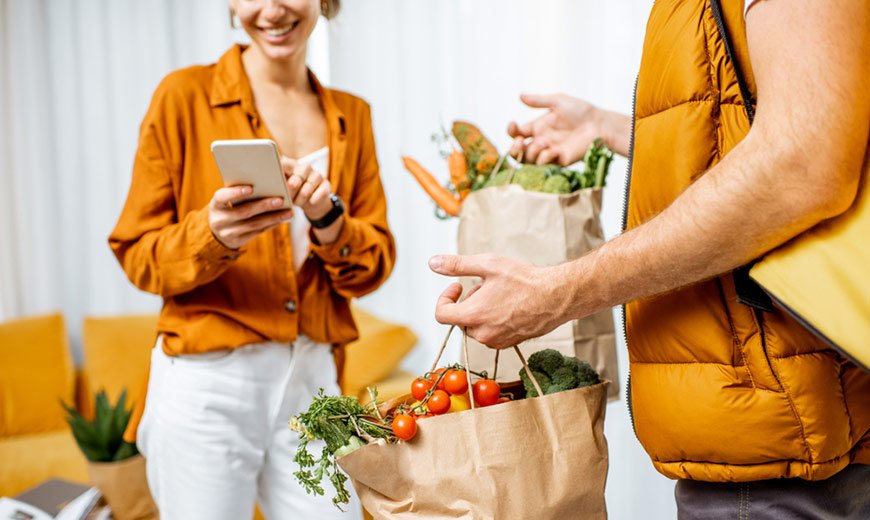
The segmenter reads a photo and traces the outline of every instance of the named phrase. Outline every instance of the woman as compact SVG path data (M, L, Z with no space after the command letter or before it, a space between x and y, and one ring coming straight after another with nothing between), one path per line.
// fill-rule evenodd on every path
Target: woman
M232 0L229 5L252 41L250 47L233 46L217 63L174 71L160 83L142 125L129 196L109 243L131 281L140 289L163 296L158 343L152 354L147 403L138 432L138 443L147 460L148 481L163 519L249 519L256 499L268 518L334 518L340 514L328 498L307 496L293 478L296 435L287 428L287 418L305 408L319 388L338 393L336 366L342 359L340 346L357 337L348 299L376 290L390 274L395 259L394 242L387 225L385 199L379 176L368 105L355 96L323 88L305 65L306 43L320 15L334 16L340 0ZM294 210L277 211L281 198L241 203L250 186L224 187L209 146L214 139L271 138L278 144Z

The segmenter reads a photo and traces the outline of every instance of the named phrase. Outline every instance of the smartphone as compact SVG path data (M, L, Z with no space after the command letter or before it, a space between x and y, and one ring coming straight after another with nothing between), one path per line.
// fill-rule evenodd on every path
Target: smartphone
M212 142L211 149L223 179L226 186L249 185L253 187L252 193L242 201L246 201L270 197L278 197L283 199L284 203L279 209L290 209L292 206L283 171L281 167L277 145L271 139L251 139L247 140L217 140Z

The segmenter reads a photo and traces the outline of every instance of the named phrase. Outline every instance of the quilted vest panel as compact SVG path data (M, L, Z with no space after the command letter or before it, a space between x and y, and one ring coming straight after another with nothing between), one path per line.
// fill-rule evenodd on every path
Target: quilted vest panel
M870 376L844 360L781 311L760 312L738 302L731 273L674 292L626 304L626 335L630 359L630 406L637 436L660 472L669 477L713 481L743 481L784 477L824 480L852 462L870 463ZM663 210L691 183L719 161L749 132L749 124L733 70L708 0L656 0L648 23L636 94L632 160L628 188L626 228L636 227ZM735 44L735 57L748 77L750 89L754 91L740 0L722 0L724 22Z

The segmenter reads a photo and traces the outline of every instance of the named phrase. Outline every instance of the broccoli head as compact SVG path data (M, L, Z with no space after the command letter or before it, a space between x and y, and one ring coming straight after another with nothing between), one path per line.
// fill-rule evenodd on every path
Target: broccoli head
M592 367L585 361L578 360L577 358L565 356L553 349L546 349L533 353L528 359L528 365L545 394L549 394L581 387L593 385L600 382L598 375ZM533 397L538 395L531 380L526 373L525 369L520 369L520 377L524 384L528 396Z
M576 388L579 382L576 371L566 365L563 365L554 372L551 378L552 383L563 389L569 389Z
M532 370L541 372L548 375L552 375L561 367L565 364L565 357L559 352L553 349L546 349L535 352L529 357L527 363Z
M571 185L569 180L564 175L556 174L546 179L542 190L547 193L558 194L566 194L571 192Z
M484 185L484 187L499 186L505 185L509 182L511 174L511 170L502 170L497 173L493 175L491 175Z
M527 397L537 397L538 395L534 385L525 370L524 368L520 370L520 377L524 385ZM545 394L549 394L548 390L551 384L550 378L546 375L533 369L532 372L536 380L541 387Z
M516 172L514 176L513 183L517 184L528 191L543 191L547 175L547 171L545 167L533 165L522 165Z
M589 386L600 383L600 379L597 373L588 362L574 358L566 358L566 366L569 366L575 373L577 375L578 383L577 387Z

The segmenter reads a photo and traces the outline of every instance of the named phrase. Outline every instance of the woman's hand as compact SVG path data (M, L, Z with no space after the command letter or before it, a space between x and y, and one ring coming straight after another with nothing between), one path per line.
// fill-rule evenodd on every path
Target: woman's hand
M278 210L283 204L283 198L272 197L246 202L240 201L252 193L252 186L232 186L218 189L214 194L209 205L209 225L213 234L218 241L226 247L232 249L239 249L256 236L291 219L293 214L292 210Z
M287 157L281 157L281 164L287 179L288 188L293 204L300 207L308 218L312 220L318 220L327 214L333 206L330 200L331 186L329 182L321 173L314 170L307 164L301 164Z
M324 217L332 208L332 202L329 198L332 194L331 185L324 175L314 170L307 164L301 164L287 157L282 157L281 162L287 181L288 189L294 204L301 208L309 220L318 220ZM324 245L334 243L338 238L344 222L343 214L327 227L314 230L314 234L320 244Z
M523 94L520 99L529 107L549 109L548 113L522 125L512 121L509 125L508 134L515 138L509 153L518 158L522 153L522 161L540 164L558 163L563 166L575 163L582 158L590 144L597 138L602 138L615 152L625 156L628 152L630 136L630 119L624 115L603 110L583 100L562 94L548 95L531 95Z

